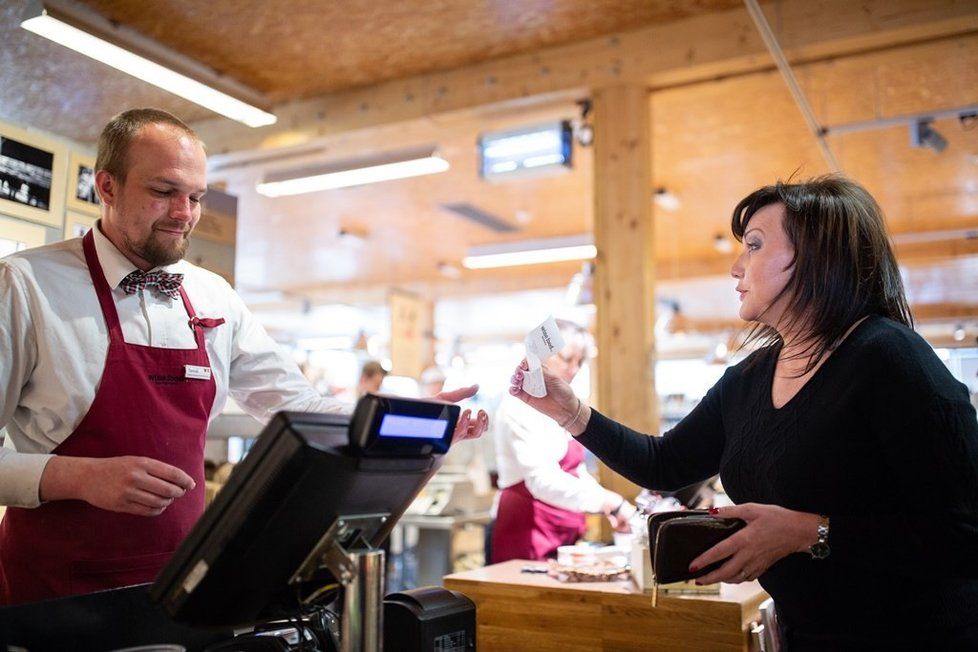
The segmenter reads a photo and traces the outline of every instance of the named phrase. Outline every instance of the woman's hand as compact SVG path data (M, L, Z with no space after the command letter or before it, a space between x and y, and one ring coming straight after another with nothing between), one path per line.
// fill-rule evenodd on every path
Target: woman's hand
M488 414L483 410L479 410L477 416L473 417L470 409L465 409L460 415L453 435L452 444L469 439L476 439L484 433L488 426ZM430 399L447 403L453 403L470 398L478 391L478 385L441 392Z
M543 367L543 372L546 395L538 398L530 395L523 390L523 382L528 366L525 358L513 373L511 380L510 393L545 415L551 418L575 436L583 432L590 417L590 408L579 399L568 384Z
M747 503L742 505L711 509L710 514L718 518L741 518L748 525L703 553L690 564L690 571L694 572L717 561L728 559L718 569L696 580L698 584L708 584L716 582L736 583L754 580L779 560L792 553L808 551L810 546L817 541L818 515L790 510L774 505Z
M615 532L622 533L631 533L630 519L637 513L637 508L631 503L624 501L616 511L607 515L612 528Z

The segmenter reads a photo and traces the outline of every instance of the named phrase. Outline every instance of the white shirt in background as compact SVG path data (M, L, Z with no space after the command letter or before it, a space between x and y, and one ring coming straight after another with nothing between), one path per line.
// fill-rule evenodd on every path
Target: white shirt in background
M563 471L558 464L567 452L571 435L552 420L529 406L519 399L507 394L502 400L494 418L494 434L497 460L498 484L500 490L523 481L531 494L538 500L566 510L594 513L600 512L608 493L587 471L583 462L577 469L578 478Z

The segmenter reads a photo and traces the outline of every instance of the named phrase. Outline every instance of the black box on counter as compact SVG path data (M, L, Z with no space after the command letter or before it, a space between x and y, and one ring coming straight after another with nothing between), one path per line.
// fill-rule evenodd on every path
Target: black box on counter
M441 652L468 652L476 649L476 605L462 593L434 586L429 586L388 594L384 600L384 634L383 649L387 652L426 652L434 650Z

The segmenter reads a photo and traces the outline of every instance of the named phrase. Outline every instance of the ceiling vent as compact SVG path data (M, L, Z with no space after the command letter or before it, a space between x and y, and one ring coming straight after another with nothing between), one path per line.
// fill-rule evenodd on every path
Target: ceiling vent
M467 202L441 204L441 208L454 213L472 222L498 233L506 233L518 231L518 227L493 214L487 212Z

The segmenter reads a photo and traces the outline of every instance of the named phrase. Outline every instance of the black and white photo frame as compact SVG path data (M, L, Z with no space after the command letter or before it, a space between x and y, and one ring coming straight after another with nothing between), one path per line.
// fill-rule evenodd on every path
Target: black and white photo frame
M83 237L94 225L99 216L96 214L86 214L68 210L65 217L64 238L69 239L79 237Z
M61 229L64 221L64 203L67 160L67 148L58 142L40 135L0 121L0 214L36 222Z
M69 158L68 171L67 204L68 210L99 216L101 203L95 187L95 158L72 150Z

